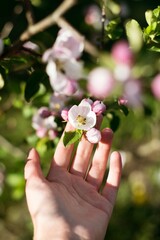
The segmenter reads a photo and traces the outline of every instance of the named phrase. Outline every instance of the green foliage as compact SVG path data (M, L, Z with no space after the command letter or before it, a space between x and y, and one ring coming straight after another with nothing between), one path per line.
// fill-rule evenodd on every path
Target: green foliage
M105 40L107 41L108 39L115 40L119 39L122 36L123 30L120 24L121 22L120 18L115 18L117 19L114 19L110 21L109 22L105 27Z
M83 132L84 131L78 130L74 131L72 131L66 132L64 133L63 142L65 147L66 147L71 144L75 143L81 139Z
M160 19L160 6L157 7L157 8L152 11L153 10L150 10L146 11L145 15L148 25L144 30L144 39L147 44L151 50L155 51L160 52Z

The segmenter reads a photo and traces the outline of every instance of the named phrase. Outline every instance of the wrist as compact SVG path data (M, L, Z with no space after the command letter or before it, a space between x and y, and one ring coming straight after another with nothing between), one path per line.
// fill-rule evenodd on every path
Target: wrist
M68 225L64 220L59 217L54 220L52 219L45 219L43 216L43 220L39 219L38 219L33 223L34 227L34 235L33 239L36 240L68 240L72 238L70 238L71 232Z

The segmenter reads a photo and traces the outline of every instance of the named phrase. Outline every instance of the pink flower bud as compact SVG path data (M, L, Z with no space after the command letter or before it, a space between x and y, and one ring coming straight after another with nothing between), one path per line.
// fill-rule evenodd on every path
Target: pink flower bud
M47 129L43 127L39 127L36 131L36 135L40 138L44 138L47 134Z
M39 46L33 42L29 41L28 41L24 43L23 46L24 47L28 49L32 50L38 53L40 50Z
M73 80L68 80L66 86L62 92L61 90L61 93L66 95L69 96L73 95L77 90L78 86L77 87L77 82Z
M95 128L92 128L86 132L86 136L89 142L93 143L94 144L98 143L101 139L101 132Z
M95 97L100 99L104 99L104 98L109 96L111 93L113 89L114 85L114 80L112 75L110 71L104 68L100 67L93 69L90 73L88 77L88 89L89 93L93 95Z
M96 100L92 105L92 111L96 113L96 115L99 115L105 112L106 108L105 104L102 102L98 100Z
M118 99L118 104L121 105L125 105L126 106L128 102L128 100L124 97L123 96Z
M154 95L159 101L160 99L160 73L156 75L151 84L151 88Z
M86 102L88 102L91 106L93 103L93 102L90 98L86 98L82 100L81 103Z
M40 117L45 118L49 117L51 115L51 111L46 107L41 107L38 111L38 112L40 116Z
M111 52L112 56L116 62L121 64L132 65L133 61L133 53L129 47L129 45L127 41L123 40L117 42L113 45L112 50Z
M68 109L63 109L61 112L61 117L62 117L64 121L68 121Z

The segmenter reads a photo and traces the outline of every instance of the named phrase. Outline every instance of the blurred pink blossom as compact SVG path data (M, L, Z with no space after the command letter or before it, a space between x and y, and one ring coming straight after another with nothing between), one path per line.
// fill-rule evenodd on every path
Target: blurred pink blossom
M24 43L23 46L24 47L28 49L32 50L38 53L40 50L39 46L37 44L30 41L28 41Z
M117 81L124 82L128 80L131 76L131 73L132 69L130 65L124 64L117 64L114 69L114 76Z
M92 128L86 132L86 137L88 140L90 142L94 144L98 143L101 139L101 132L95 128Z
M126 97L122 96L123 97L119 97L118 102L119 105L125 105L125 107L128 103L128 101Z
M96 5L92 5L88 7L85 14L85 21L87 24L92 26L96 29L100 29L101 27L101 12L100 8Z
M128 105L132 106L133 107L141 107L142 101L142 91L140 81L136 79L132 79L128 81L124 84L124 95L128 101Z
M119 64L132 65L134 60L134 55L132 51L129 46L128 42L125 40L119 40L121 41L117 41L113 46L111 52L111 54L116 63Z
M48 135L50 130L55 130L57 127L57 123L55 122L55 118L52 114L48 108L48 112L46 107L41 107L35 114L33 117L32 122L32 126L36 131L36 133L39 138L43 138L43 137L47 136L51 137L51 133L50 136ZM50 115L49 113L50 112ZM53 137L53 134L52 135Z
M160 73L156 75L152 81L151 85L151 89L155 97L159 100L160 100Z
M84 39L81 37L70 31L66 29L61 29L59 32L53 47L54 51L60 51L67 59L71 58L75 58L76 59L80 57L83 51L84 47Z
M64 121L68 121L68 109L63 109L61 112L61 117L62 117Z
M54 129L49 129L48 132L48 136L50 140L54 140L58 135L58 132Z
M52 95L50 99L49 104L50 109L54 112L60 113L61 111L64 107L67 100L67 97L66 96L62 94L55 93L53 94Z
M82 64L74 59L71 59L64 62L62 62L57 59L52 59L48 61L46 69L47 74L48 74L51 86L52 87L54 91L64 94L64 90L66 94L66 89L69 81L73 81L77 80L82 77ZM77 90L78 89L74 89L74 92ZM69 96L71 94L69 93L68 93ZM73 92L71 93L72 95L73 93Z
M104 98L109 96L111 94L114 87L114 84L115 82L111 72L105 68L101 67L98 67L94 69L89 73L88 80L88 90L91 95L95 97L100 99L104 99Z

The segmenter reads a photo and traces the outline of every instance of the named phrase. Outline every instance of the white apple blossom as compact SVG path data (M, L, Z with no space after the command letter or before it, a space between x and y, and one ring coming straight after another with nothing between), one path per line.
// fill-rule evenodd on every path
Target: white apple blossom
M52 95L49 102L49 106L52 111L57 112L61 112L61 111L64 107L67 100L67 97L64 95L56 93L52 94Z
M93 127L95 126L96 122L96 114L91 110L91 106L88 102L84 102L78 105L76 105L72 106L68 113L68 119L70 123L74 128L82 130L87 131Z
M64 58L65 56L68 60L70 58L74 58L76 59L80 57L83 51L84 47L84 40L83 38L76 35L72 32L66 29L61 29L58 34L58 35L54 44L54 50L56 51L60 51L62 56L62 53Z
M68 31L62 30L61 30L52 48L48 49L43 55L42 60L47 63L46 70L47 74L48 74L51 86L55 92L57 92L63 94L70 95L74 94L77 90L78 85L75 84L75 81L81 78L83 74L82 73L83 66L81 62L76 59L81 55L83 48L83 43L81 38L77 40L73 34L72 33L68 33Z
M86 132L86 137L88 140L90 142L94 144L98 143L101 139L101 133L98 129L94 128L92 128Z

